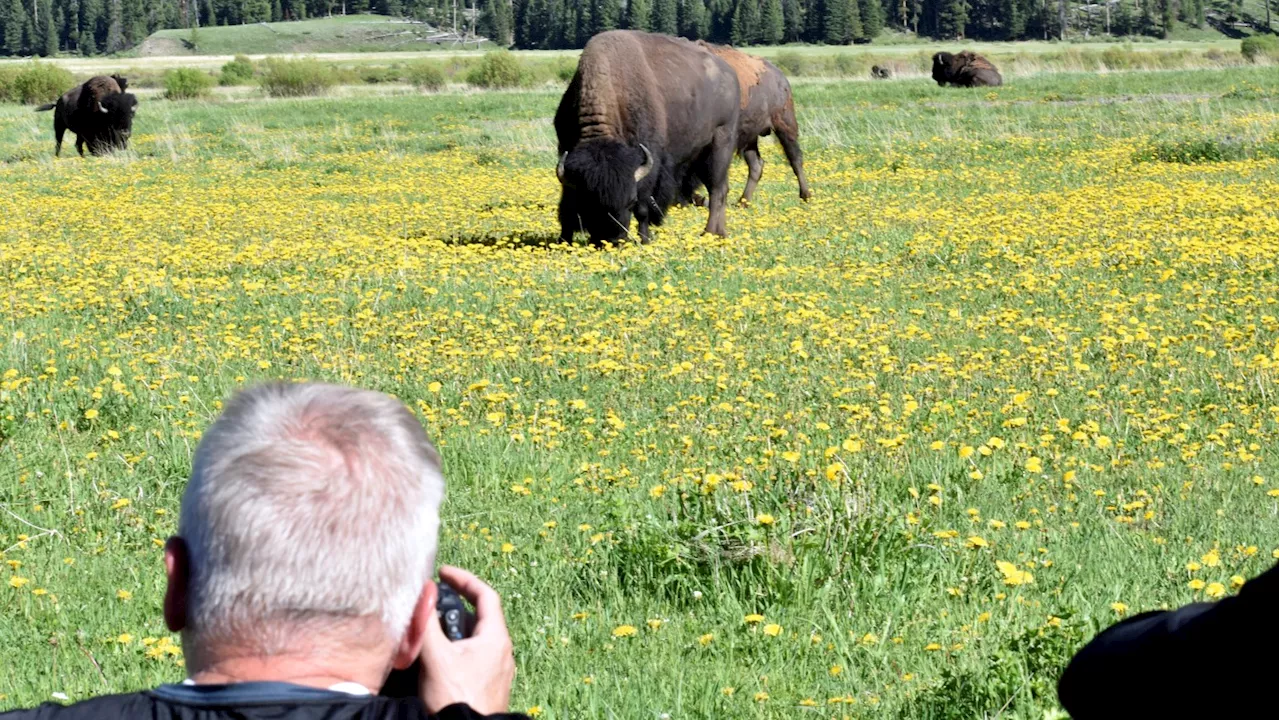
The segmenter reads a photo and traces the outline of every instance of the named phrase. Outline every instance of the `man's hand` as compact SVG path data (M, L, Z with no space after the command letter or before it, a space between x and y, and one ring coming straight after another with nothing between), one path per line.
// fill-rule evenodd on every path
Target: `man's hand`
M441 579L453 587L476 608L477 620L474 634L466 639L451 643L445 635L435 615L439 589L433 587L430 610L431 614L421 652L422 670L420 681L420 695L430 713L435 713L452 704L465 703L477 712L488 715L507 712L515 668L512 643L506 626L499 596L495 590L470 572L452 566L442 566L439 571Z

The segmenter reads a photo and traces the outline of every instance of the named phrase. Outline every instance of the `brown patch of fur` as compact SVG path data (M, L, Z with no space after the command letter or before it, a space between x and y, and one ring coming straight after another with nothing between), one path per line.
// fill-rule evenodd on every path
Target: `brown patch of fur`
M756 86L765 70L765 64L762 59L742 52L733 47L714 44L699 40L697 43L722 59L733 69L738 79L741 93L740 105L742 109L746 109L749 102L750 90Z
M102 108L101 101L110 95L121 93L122 89L115 77L103 76L96 76L91 78L83 84L81 94L79 99L80 107L87 109L91 112L101 112Z
M970 51L964 51L956 55L957 60L956 67L961 68L968 67L974 69L984 69L998 72L997 68L984 57Z

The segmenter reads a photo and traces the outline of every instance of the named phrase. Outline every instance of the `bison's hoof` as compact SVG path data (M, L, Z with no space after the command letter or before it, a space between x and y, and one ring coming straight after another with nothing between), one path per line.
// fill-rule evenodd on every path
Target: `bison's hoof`
M693 205L700 207L705 207L707 203L707 198L700 194L694 193L692 200Z

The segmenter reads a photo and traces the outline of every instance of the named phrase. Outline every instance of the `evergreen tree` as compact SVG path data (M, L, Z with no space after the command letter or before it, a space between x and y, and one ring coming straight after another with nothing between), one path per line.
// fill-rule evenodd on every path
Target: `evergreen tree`
M870 41L882 33L885 23L885 15L881 0L859 0L859 6L862 29L859 39Z
M268 0L243 0L240 13L241 15L241 22L246 24L264 22L270 19L270 5ZM128 4L134 0L123 0ZM126 23L126 27L131 28L131 24ZM130 34L126 31L126 35Z
M966 3L962 0L939 0L938 17L936 32L938 37L948 39L956 39L963 38L966 25L968 21Z
M483 0L477 20L477 33L489 39L500 47L508 47L512 42L512 9L509 0ZM246 0L247 3L254 0Z
M592 0L592 34L618 29L621 16L621 9L619 0Z
M521 47L533 49L549 49L555 46L553 34L551 3L547 0L527 0L526 9L522 23L525 44Z
M677 0L654 0L650 27L652 32L674 35L678 33Z
M652 12L652 6L649 0L628 0L625 15L625 27L629 29L643 31L649 31L651 26Z
M783 42L798 42L801 38L804 31L803 19L800 0L783 0L782 6L784 27Z
M732 19L730 34L730 41L733 46L744 46L757 43L760 36L760 17L759 0L738 0Z
M683 0L679 6L679 27L680 35L691 40L706 39L709 35L709 12L703 0Z
M761 10L759 33L759 41L763 44L777 44L783 41L785 31L783 10L781 0L764 0Z
M58 24L54 16L51 0L42 0L41 21L43 25L39 51L41 55L48 57L58 53L58 36L57 32Z
M735 8L733 0L709 0L707 7L708 23L708 31L706 37L714 42L721 43L728 43L732 24L732 16Z
M102 49L109 53L117 52L125 48L121 3L121 0L110 0L107 9L107 19L108 23L105 42Z
M850 0L824 0L822 7L823 14L821 26L822 30L822 41L828 44L845 44L845 38L849 36L849 30L848 25Z
M8 0L8 9L1 18L3 22L3 48L6 53L12 55L19 55L24 54L24 38L28 16L20 0Z
M863 38L863 28L861 20L861 13L858 0L847 0L846 13L847 11L847 19L845 23L845 32L844 43L848 44L859 38Z

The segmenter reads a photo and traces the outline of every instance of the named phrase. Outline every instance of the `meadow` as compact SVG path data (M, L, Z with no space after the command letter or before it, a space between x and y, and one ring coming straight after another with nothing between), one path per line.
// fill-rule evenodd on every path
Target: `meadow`
M261 379L319 379L380 389L404 399L440 446L450 484L440 559L476 570L503 593L519 662L514 705L539 717L1045 718L1056 714L1055 677L1072 652L1097 630L1133 612L1224 596L1277 561L1278 545L1277 75L1275 65L1175 72L1039 73L994 90L943 90L926 81L802 81L795 88L814 199L804 204L773 141L755 204L729 209L730 238L700 237L704 210L674 209L652 243L598 249L556 242L555 90L142 103L131 150L110 158L53 158L49 116L0 105L0 710L181 680L182 653L161 622L161 543L172 533L193 447L230 392Z

